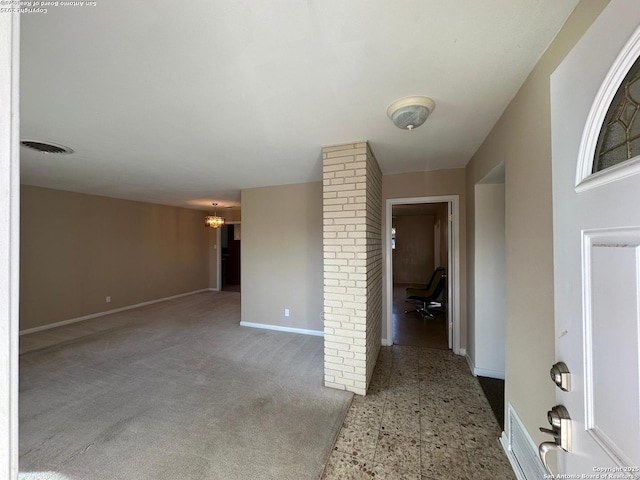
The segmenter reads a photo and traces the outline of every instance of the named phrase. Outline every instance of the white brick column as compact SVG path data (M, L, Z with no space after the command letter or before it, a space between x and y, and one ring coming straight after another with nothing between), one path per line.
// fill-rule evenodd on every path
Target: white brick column
M381 345L382 315L382 174L376 159L368 147L367 154L367 190L366 203L367 263L366 267L367 283L367 386L373 372Z
M324 263L324 302L325 386L351 391L364 395L380 348L381 308L381 171L366 141L323 148L323 231Z

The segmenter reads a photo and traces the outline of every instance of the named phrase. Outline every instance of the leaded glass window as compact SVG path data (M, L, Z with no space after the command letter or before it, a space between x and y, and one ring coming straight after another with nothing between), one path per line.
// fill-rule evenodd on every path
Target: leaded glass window
M640 155L640 57L635 62L616 93L607 113L599 136L594 159L592 173L598 172L634 157Z

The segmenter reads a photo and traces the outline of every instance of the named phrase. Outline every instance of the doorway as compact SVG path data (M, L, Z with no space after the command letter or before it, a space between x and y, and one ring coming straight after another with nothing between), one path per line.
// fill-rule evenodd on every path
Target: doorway
M448 203L401 204L392 206L392 238L391 242L393 291L393 334L394 344L442 349L449 349L447 330L447 306L446 277L441 280L441 291L436 291L438 280L430 281L437 267L447 269L448 261L448 243L446 239L448 232ZM426 312L423 308L425 302L407 298L410 293L420 293L425 296L431 290ZM427 288L432 282L431 289Z
M446 251L448 252L446 270L447 278L445 291L446 305L446 318L447 348L452 349L454 353L464 355L465 351L460 349L460 299L459 230L459 195L448 195L446 196L418 197L387 199L385 209L385 249L386 287L385 291L386 313L386 336L383 340L384 345L394 345L393 312L394 308L393 281L394 262L392 250L392 240L393 209L395 205L434 204L444 203L447 207L447 214L443 223L441 219L440 227L441 233L446 224L447 229L446 242ZM439 244L441 251L444 247L441 239ZM431 248L435 248L435 241ZM402 314L407 308L403 308Z
M506 239L505 162L501 162L474 186L474 222L472 270L474 280L468 294L470 299L467 320L467 346L466 357L472 372L477 378L502 429L504 429L504 409L506 330Z
M471 300L468 315L468 332L466 356L474 375L505 380L506 321L506 280L505 163L501 162L474 186L474 222L475 228L473 244L473 259L474 279L473 286L468 292Z
M224 225L221 229L221 237L220 241L221 245L220 251L221 285L221 291L227 291L240 292L241 278L241 224L229 222Z

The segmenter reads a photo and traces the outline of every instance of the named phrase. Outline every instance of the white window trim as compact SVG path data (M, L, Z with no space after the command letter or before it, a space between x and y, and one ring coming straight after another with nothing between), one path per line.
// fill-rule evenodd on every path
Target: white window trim
M607 74L597 94L588 116L581 141L577 165L575 191L580 192L616 181L626 177L640 173L640 156L638 156L596 173L592 174L595 155L599 134L612 101L626 76L635 62L640 56L640 27L638 27L620 53Z

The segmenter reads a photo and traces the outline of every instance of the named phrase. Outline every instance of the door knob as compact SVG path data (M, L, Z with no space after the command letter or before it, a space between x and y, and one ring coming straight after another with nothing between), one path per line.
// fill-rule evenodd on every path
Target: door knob
M571 424L571 419L567 410L563 405L558 405L553 407L547 414L548 421L551 426L551 429L541 427L539 431L552 435L555 441L549 442L544 442L539 445L539 456L547 472L551 474L547 461L546 456L550 450L559 449L570 453L572 449Z
M539 446L539 455L546 471L548 473L552 475L552 472L548 465L546 455L550 450L561 449L559 445L555 442L542 442Z
M550 374L551 378L556 385L563 391L570 391L571 386L570 377L571 379L570 373L567 366L564 362L558 362L551 367Z

